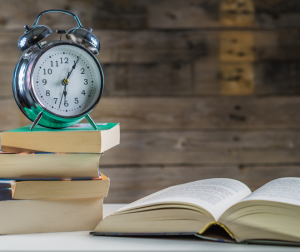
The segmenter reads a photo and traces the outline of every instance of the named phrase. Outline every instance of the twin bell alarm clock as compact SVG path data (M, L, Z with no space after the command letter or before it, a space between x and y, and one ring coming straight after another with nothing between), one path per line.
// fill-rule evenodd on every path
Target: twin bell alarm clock
M92 31L83 28L79 19L76 15L71 12L63 10L47 10L38 15L32 27L25 25L25 32L20 38L18 42L19 51L23 53L18 62L14 71L12 85L14 98L18 106L25 116L33 122L30 129L33 130L36 124L50 128L62 128L71 126L86 118L93 127L97 130L97 127L89 114L98 103L102 93L104 85L104 81L103 72L100 64L94 55L99 53L100 47L99 41ZM73 16L79 27L72 28L67 32L63 30L57 30L59 40L41 41L53 32L49 27L42 25L38 25L39 18L45 13L61 12ZM65 33L66 41L60 40Z

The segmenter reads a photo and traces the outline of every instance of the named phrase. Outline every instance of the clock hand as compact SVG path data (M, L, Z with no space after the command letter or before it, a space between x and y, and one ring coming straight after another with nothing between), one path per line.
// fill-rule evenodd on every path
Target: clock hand
M78 62L80 58L81 57L78 57L76 62L74 64L69 72L68 71L67 79L69 79L69 77L70 77Z
M63 92L64 97L64 101L66 101L66 97L67 93L66 88L66 84Z
M66 99L67 92L66 89L66 85L65 83L64 88L61 98L60 102L59 107L60 108L63 96L65 97L65 101Z
M74 64L71 69L68 73L67 78L62 81L62 85L64 85L64 87L60 102L59 107L60 108L63 96L64 96L64 101L66 101L66 96L67 94L66 87L69 82L69 79L74 69L75 69L78 62L81 56L81 54L77 59L77 60Z

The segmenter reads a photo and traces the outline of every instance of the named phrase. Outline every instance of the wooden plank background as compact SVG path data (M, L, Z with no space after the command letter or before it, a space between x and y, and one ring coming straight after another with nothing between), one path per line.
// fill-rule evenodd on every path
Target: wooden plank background
M18 39L24 31L24 24L32 25L37 14L46 9L66 9L78 15L84 27L91 28L101 41L101 50L98 58L103 67L105 76L105 88L104 95L96 109L92 113L92 117L98 122L121 122L121 145L105 153L100 162L101 171L111 178L111 189L106 203L119 203L130 202L165 187L198 179L214 177L232 177L245 182L254 190L272 179L285 176L300 176L300 111L300 0L120 0L55 0L51 1L17 0L0 0L0 131L6 130L31 123L19 111L13 99L11 88L11 81L14 67L20 56L17 46ZM58 29L69 29L77 25L72 17L61 14L47 14L40 19L40 23L48 26L54 31ZM54 32L49 39L59 39Z

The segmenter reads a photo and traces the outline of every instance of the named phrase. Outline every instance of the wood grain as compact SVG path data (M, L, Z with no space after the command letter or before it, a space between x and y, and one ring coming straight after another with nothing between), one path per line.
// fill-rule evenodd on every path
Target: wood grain
M219 31L213 31L153 31L149 30L139 31L133 31L95 30L94 33L99 38L101 45L101 51L97 57L101 63L147 63L170 62L187 62L199 59L206 61L212 59L214 60L218 58L219 36ZM21 55L17 48L17 42L22 33L15 31L0 31L0 62L9 62L16 63ZM59 40L59 36L54 31L46 40L54 39Z
M106 152L101 159L101 165L165 165L174 165L191 164L195 165L204 164L266 164L289 163L300 163L300 158L298 154L300 149L300 139L298 131L271 131L172 131L122 132L121 135L121 144Z
M166 63L148 64L102 64L105 77L105 81L104 96L109 97L167 96L179 97L190 96L198 97L209 96L219 96L223 94L239 94L243 93L247 94L252 93L258 95L279 95L279 96L300 94L300 62L294 61L266 61L259 63L253 63L254 73L249 70L249 63L226 63L220 68L218 63L207 63L203 62L187 63L178 63L170 64ZM0 66L1 79L0 92L0 97L12 97L11 85L12 75L15 64L6 64L2 63Z
M248 27L246 28L253 27L253 26L255 18L255 14L254 5L252 0L230 0L232 1L225 0L221 0L220 15L220 22L222 27Z
M95 33L100 39L102 46L99 60L105 63L146 63L169 62L185 62L199 60L213 60L218 57L219 45L218 46L219 36L219 31L208 31L170 30L165 31L153 30L131 31L115 31L95 30Z
M1 131L7 130L22 126L26 123L28 124L29 120L28 121L19 109L17 105L13 99L0 99L0 126Z
M186 95L197 94L197 92L205 93L213 91L215 87L210 81L217 75L217 72L209 72L201 68L201 64L185 63L175 63L171 64L165 63L155 63L153 64L127 64L109 65L107 64L103 65L106 86L105 87L105 95L110 96L122 96L131 95L135 96L144 95L148 96L165 95L177 95L181 96ZM217 71L213 65L211 71ZM213 92L217 93L217 89Z
M251 31L222 31L220 34L220 62L253 62L255 57L254 52L254 33Z
M58 0L47 1L19 0L12 0L8 1L4 0L0 0L1 7L0 12L0 30L16 30L24 32L23 26L27 24L32 27L36 17L40 12L50 9L61 9L68 10L78 15L83 25L87 28L92 27L92 16L96 14L95 5L96 1L67 0L58 1ZM39 24L42 24L48 26L55 32L55 29L68 29L78 26L74 18L68 15L57 13L53 13L51 14L46 14L41 17Z
M220 90L221 94L226 95L250 95L255 93L254 71L253 62L255 58L254 47L254 33L251 31L222 31L220 34L220 76ZM244 5L245 4L251 5L250 1L245 1Z
M171 186L203 179L221 177L231 178L239 180L246 183L253 191L271 180L281 177L291 176L300 177L300 170L298 165L290 165L258 166L216 165L218 166L183 166L179 167L175 166L169 166L165 167L161 166L131 167L108 167L110 168L100 167L101 172L110 178L111 184L107 199L105 197L105 203L129 203L138 199L165 188Z
M181 129L241 129L245 130L266 129L299 129L300 125L300 116L297 108L300 106L300 101L298 97L220 97L216 99L213 97L189 98L150 97L134 98L110 98L102 99L97 107L91 114L94 120L101 122L121 122L121 130L130 130Z
M94 120L98 122L121 122L121 130L164 130L168 129L177 130L191 130L195 129L200 130L212 129L227 130L257 130L274 129L278 130L289 129L298 130L300 126L300 117L297 109L300 105L300 100L296 97L235 97L220 97L216 99L213 97L191 98L146 97L140 98L105 98L101 99L99 104L91 114ZM15 117L19 110L13 99L1 99L0 122L0 130L6 130L21 125L21 121Z
M97 57L102 64L107 63L111 64L130 63L140 64L157 63L170 63L211 62L228 61L258 62L271 60L274 61L299 61L300 53L300 31L296 30L255 31L251 32L247 31L231 31L205 30L171 30L163 31L157 30L127 31L119 30L94 30L95 35L100 39L101 47L100 53ZM0 31L0 63L16 63L21 55L17 48L17 43L19 38L23 33L19 31ZM46 39L59 39L59 36L54 32Z
M13 98L12 89L12 82L14 67L13 65L0 64L0 77L1 75L0 84L0 98Z
M300 8L300 2L296 0L291 0L287 1L283 0L274 1L264 0L253 0L255 8L255 24L257 28L268 29L281 28L295 28L299 27L300 21L300 14L299 16Z
M105 153L100 163L101 171L111 178L111 188L107 203L119 203L130 202L166 187L199 179L215 177L230 177L241 180L254 189L275 178L287 176L299 176L300 118L298 110L300 89L300 1L296 0L155 0L55 0L51 1L15 0L0 0L0 109L0 131L18 127L31 123L19 110L13 99L11 89L11 78L14 67L21 55L17 48L17 41L23 33L25 24L32 25L38 13L47 9L66 9L78 15L84 27L93 29L101 44L101 51L97 57L103 67L105 75L105 89L103 97L91 115L96 122L121 122L121 144ZM39 24L48 25L54 32L46 39L58 39L55 29L69 29L78 25L71 16L60 14L49 14L41 17Z
M221 31L220 36L220 92L224 95L250 95L255 93L254 73L253 62L255 58L254 43L254 34L253 30L248 30L246 31ZM252 0L243 0L239 1L233 0L234 1L223 0L221 3L221 8L220 21L222 27L237 28L235 27L252 28L254 24L254 6ZM236 64L229 64L234 62Z
M137 166L152 165L197 165L226 165L273 164L289 164L300 163L299 151L300 147L300 139L298 131L186 131L128 132L121 132L121 144L106 152L101 159L100 166L129 165Z
M99 30L94 33L100 37L103 45L98 58L104 69L106 85L105 94L110 96L169 95L221 95L256 94L263 95L276 94L280 95L289 94L300 94L298 69L300 64L300 32L295 30L285 31L269 31L265 32L259 31L254 32L254 46L247 40L239 39L239 32L225 31L221 37L219 31L148 31L112 31ZM0 31L0 70L3 75L1 82L1 91L0 96L9 96L12 72L16 63L21 55L17 49L16 44L21 32L13 31ZM57 35L53 34L51 38L57 39ZM240 32L245 35L250 32ZM219 56L222 62L220 67ZM224 45L219 48L219 43ZM242 48L245 41L245 48Z
M293 95L298 95L299 93L300 87L299 83L300 79L300 64L294 61L286 62L268 61L263 64L259 64L255 65L255 69L256 77L255 75L256 83L256 93L263 93L273 95L277 93ZM286 76L287 78L283 77ZM285 89L285 91L282 90Z
M21 54L18 49L17 45L19 37L23 34L19 32L1 32L0 30L0 64L7 64L11 63L12 64L16 64L20 58Z
M33 12L33 7L35 6L35 2L32 0L12 0L8 1L4 0L0 0L0 6L1 4L0 13L0 29L3 30L18 30L24 32L24 28L23 27L27 24L31 26L32 25L34 21Z
M300 61L268 61L253 63L254 72L249 71L249 63L224 63L220 68L218 63L208 63L199 61L190 63L170 63L142 64L102 64L105 77L105 81L104 96L116 97L161 96L178 96L182 97L187 96L219 96L223 94L229 94L233 95L242 94L273 95L295 95L300 94ZM12 63L0 63L1 80L0 91L0 97L12 97L11 85L12 75L15 65Z
M169 27L173 28L208 27L218 27L218 0L209 1L203 0L192 0L187 4L183 1L174 0L171 2L165 0L161 1L152 0L148 1L132 0L105 0L101 1L93 0L86 1L78 0L66 0L40 1L34 2L30 0L23 1L19 0L10 1L0 0L3 12L0 12L0 16L3 16L0 23L0 28L11 29L18 29L22 30L24 24L31 25L38 13L47 9L63 9L68 10L78 15L84 27L102 28L109 29L133 29L156 28L164 28ZM42 23L55 29L62 28L70 28L76 25L74 19L65 15L55 13L51 15L46 15L40 19ZM17 19L13 18L17 15Z
M219 15L220 1L212 0L208 1L202 0L190 0L187 2L178 0L168 1L153 0L145 2L147 7L148 15L148 23L149 27L154 28L174 29L178 28L182 29L193 28L213 28L220 27L219 20Z
M274 1L264 0L253 0L252 6L246 3L249 1L227 1L228 3L221 8L221 0L190 0L186 1L178 0L149 0L145 1L133 0L105 0L101 1L93 0L55 0L51 1L13 0L8 1L1 0L0 21L0 29L6 29L23 30L23 25L27 24L31 26L37 14L46 9L52 9L56 8L69 10L79 16L83 26L87 28L91 27L101 29L145 29L149 28L156 29L215 29L225 25L240 27L245 27L248 23L250 27L254 23L256 28L264 29L285 28L299 28L300 20L300 3L296 0L289 0L288 3L283 0ZM77 25L71 16L59 14L52 14L41 17L41 23L54 29L69 29ZM219 19L227 20L221 24Z
M221 94L226 95L250 95L255 93L255 88L256 86L254 80L254 71L252 63L222 63L220 66L220 90Z
M300 62L294 61L266 61L259 63L253 63L254 73L249 70L249 63L225 63L220 69L218 63L207 63L203 62L170 64L166 63L148 64L102 64L105 77L105 84L104 95L107 96L164 96L219 96L223 94L238 94L242 92L246 94L253 93L259 95L281 95L300 94L300 85L298 85L300 78ZM11 85L12 74L15 64L0 64L0 72L3 73L1 80L1 90L0 97L12 97ZM220 82L221 84L221 94L220 91Z

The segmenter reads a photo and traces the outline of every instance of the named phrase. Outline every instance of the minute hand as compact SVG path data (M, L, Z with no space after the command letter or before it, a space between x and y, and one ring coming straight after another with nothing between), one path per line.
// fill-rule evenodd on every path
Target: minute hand
M75 62L70 71L69 71L66 79L70 79L68 78L72 75L71 74L75 68L79 60L79 56L76 62Z

